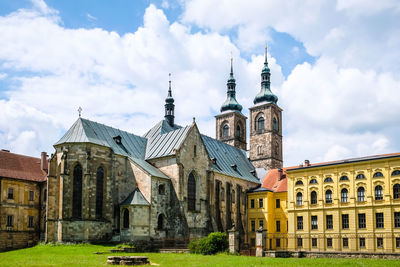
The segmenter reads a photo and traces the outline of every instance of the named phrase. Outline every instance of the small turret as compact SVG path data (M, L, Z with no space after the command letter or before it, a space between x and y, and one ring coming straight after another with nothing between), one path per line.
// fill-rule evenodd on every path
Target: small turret
M175 105L174 104L174 100L172 96L171 81L171 75L169 72L169 88L167 97L165 100L165 119L170 126L173 127L174 125L174 109Z
M276 104L278 100L278 97L274 94L272 92L270 88L270 70L268 66L267 55L267 45L265 48L265 59L264 66L261 73L261 89L259 93L256 96L253 102L256 104L264 102L268 102Z

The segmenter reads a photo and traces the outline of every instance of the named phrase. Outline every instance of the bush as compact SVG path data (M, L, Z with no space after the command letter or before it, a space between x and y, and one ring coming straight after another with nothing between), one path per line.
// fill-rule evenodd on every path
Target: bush
M190 253L208 255L212 255L217 253L220 252L226 251L228 248L228 242L227 238L226 233L216 232L215 233L211 233L206 237L199 239L191 241L188 247Z

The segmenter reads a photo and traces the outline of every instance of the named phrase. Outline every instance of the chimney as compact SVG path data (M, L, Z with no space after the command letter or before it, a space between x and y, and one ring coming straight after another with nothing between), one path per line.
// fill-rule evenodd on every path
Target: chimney
M41 159L40 163L41 169L42 170L47 172L48 168L47 152L46 154L46 152L42 152L41 155Z
M278 170L279 176L278 180L280 180L278 181L282 180L283 176L283 172L282 168L279 168Z
M304 166L307 167L311 166L310 163L310 161L309 160L305 160L305 162Z

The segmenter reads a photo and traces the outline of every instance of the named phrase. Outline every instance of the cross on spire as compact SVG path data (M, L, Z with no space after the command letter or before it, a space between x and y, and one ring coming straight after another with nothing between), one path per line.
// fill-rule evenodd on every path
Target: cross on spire
M79 107L77 111L78 111L79 118L80 116L81 118L81 113L83 109L80 107Z

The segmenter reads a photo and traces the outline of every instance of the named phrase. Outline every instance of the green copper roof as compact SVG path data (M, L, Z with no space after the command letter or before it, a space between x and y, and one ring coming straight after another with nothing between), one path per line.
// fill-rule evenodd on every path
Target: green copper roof
M228 81L227 82L227 97L225 101L222 105L220 110L221 112L228 111L236 111L241 112L243 107L238 102L236 99L236 91L235 86L236 88L236 83L234 78L233 71L232 58L231 60L231 69Z
M270 88L270 70L268 66L267 53L267 46L265 49L265 59L264 66L261 73L261 87L260 91L256 96L253 102L255 104L261 103L264 102L268 102L276 104L278 100L278 97L274 94L272 92Z

